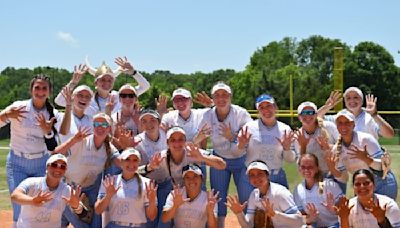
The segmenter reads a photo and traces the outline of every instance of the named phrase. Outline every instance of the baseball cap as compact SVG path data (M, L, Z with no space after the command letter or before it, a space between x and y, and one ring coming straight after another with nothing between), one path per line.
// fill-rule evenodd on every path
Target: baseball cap
M176 96L180 96L179 95L184 97L187 98L192 98L190 91L187 90L183 88L179 88L175 90L174 90L172 95L172 99L174 99Z
M112 125L112 121L109 115L108 115L104 113L99 113L93 116L93 120L97 118L102 118L106 120L106 121L109 125L110 126Z
M186 136L186 135L185 131L180 127L176 126L171 128L167 131L166 135L167 141L172 135L173 134L178 132L180 133Z
M218 82L218 83L214 85L211 91L211 94L213 94L217 91L222 89L223 90L224 90L230 94L232 94L230 86L229 86L223 82Z
M75 95L80 92L83 91L88 91L90 94L92 98L94 95L94 94L90 87L86 85L81 85L77 87L73 90L73 95Z
M140 121L144 116L148 115L152 116L157 119L160 120L161 118L158 112L154 110L150 109L145 109L141 111L139 119Z
M354 122L355 121L355 117L352 113L345 109L344 109L340 111L336 114L336 119L340 117L340 116L344 116L346 118L350 121Z
M50 164L60 160L66 163L67 165L67 158L62 154L59 153L51 155L47 161L46 162L46 166Z
M136 96L136 91L134 87L132 85L128 84L124 84L124 85L120 87L119 92L120 93L122 92L120 91L126 90L130 90L134 92Z
M363 101L363 94L361 90L357 87L350 87L346 89L343 95L344 97L350 92L356 92L361 98Z
M256 109L258 109L259 105L264 102L268 102L272 104L275 104L275 100L274 99L271 95L267 94L263 94L259 96L256 99Z
M192 172L196 174L197 175L201 175L201 176L203 175L202 172L201 168L196 164L192 164L194 163L186 165L182 169L182 177L184 177L188 172Z
M131 147L127 148L119 155L119 157L120 159L125 160L131 155L135 155L140 161L141 159L141 155L139 151Z
M270 171L267 165L264 163L260 161L254 161L250 163L247 168L246 173L248 175L250 170L255 169L267 171L269 174L270 172Z
M317 107L313 102L305 101L307 102L303 102L298 106L297 111L297 113L300 114L306 106L307 107L311 107L316 113L317 111Z

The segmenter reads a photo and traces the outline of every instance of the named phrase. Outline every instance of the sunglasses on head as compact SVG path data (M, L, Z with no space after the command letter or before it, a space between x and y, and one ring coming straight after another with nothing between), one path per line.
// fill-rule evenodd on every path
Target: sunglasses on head
M121 98L134 98L137 96L134 94L124 94L120 93L119 96Z
M109 124L106 122L95 122L97 121L93 122L93 126L96 128L97 127L101 127L105 128L109 127Z
M60 163L53 162L55 163L50 163L50 167L54 168L58 168L64 170L66 170L67 166L67 165Z
M307 115L314 115L317 113L313 110L305 110L301 111L300 115L304 116Z

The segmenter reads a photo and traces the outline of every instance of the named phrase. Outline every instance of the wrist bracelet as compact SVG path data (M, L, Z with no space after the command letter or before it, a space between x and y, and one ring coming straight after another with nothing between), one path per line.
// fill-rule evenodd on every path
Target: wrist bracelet
M131 75L133 76L137 74L137 70L134 70Z

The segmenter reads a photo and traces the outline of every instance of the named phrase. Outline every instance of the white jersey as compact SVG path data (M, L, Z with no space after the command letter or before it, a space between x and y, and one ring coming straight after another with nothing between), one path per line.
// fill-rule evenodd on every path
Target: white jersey
M224 158L232 159L242 157L245 153L245 151L239 151L236 142L231 142L222 135L220 131L220 125L224 124L231 127L231 130L234 135L238 135L241 128L248 122L252 121L250 115L247 110L239 106L231 104L230 110L226 118L221 122L218 120L215 107L209 110L204 113L203 118L200 124L200 129L206 124L213 129L212 130L210 138L212 142L214 152L220 156Z
M265 210L261 202L263 198L268 198L271 204L273 204L273 210L286 214L299 214L301 221L302 219L300 213L297 207L294 202L292 194L284 186L270 182L270 186L267 193L268 194L263 197L262 198L260 192L257 188L252 191L248 200L246 219L247 221L251 221L253 224L255 210L258 209ZM275 228L284 227L288 227L287 222L281 217L275 216L271 218Z
M349 200L349 207L354 205L350 212L349 221L350 227L355 228L379 228L376 218L368 211L362 208L361 204L358 202L357 197L355 197ZM386 211L385 216L389 221L393 227L398 228L400 227L400 211L398 206L396 202L392 199L384 195L374 194L375 200L379 200L379 204L382 208L386 205Z
M71 112L71 119L70 128L68 134L65 135L59 134L59 138L61 143L65 143L68 139L72 137L78 132L79 128L86 128L90 129L90 133L93 133L93 119L92 117L85 114L82 118L80 118L75 115ZM62 120L55 124L56 130L60 131ZM60 113L61 119L64 118L65 113Z
M379 136L380 128L371 115L363 109L362 109L361 113L357 116L356 117L355 122L355 126L354 130L363 132L371 134L375 139L379 139ZM334 122L336 121L336 115L331 115L325 117L326 120Z
M85 114L92 116L100 112L105 112L105 104L107 103L108 99L109 98L102 98L99 96L97 102L93 96L89 107L85 110ZM139 96L145 92L150 88L150 85L148 81L138 72L136 74L132 76L138 83L138 85L134 86L136 95ZM114 107L112 111L112 113L114 113L121 109L121 105L119 101L119 95L117 91L113 90L109 93L111 94L109 95L114 97ZM60 92L54 100L56 104L62 107L65 107L66 103L65 99L61 92Z
M168 113L163 115L161 123L163 124L167 124L169 126L178 126L185 130L186 136L186 141L193 141L193 138L196 136L200 129L200 123L202 119L204 114L210 108L205 108L207 109L191 109L191 113L188 119L186 120L181 117L178 110L174 110L169 112Z
M108 212L110 220L111 221L121 222L125 223L142 224L147 222L146 217L145 208L149 205L149 201L147 197L146 187L145 186L150 183L149 179L145 177L141 177L142 183L140 187L142 189L139 197L139 191L138 181L137 177L130 180L126 181L122 178L122 174L118 174L116 178L114 185L116 186L120 186L116 194L112 197L108 207ZM105 196L106 192L104 185L102 184L99 191L98 198L99 200Z
M62 197L70 198L70 187L65 183L60 181L59 185L56 190L50 191L46 183L46 177L31 177L22 181L17 188L21 189L25 194L32 197L37 195L40 191L45 192L45 191L53 193L53 199L47 202L40 206L26 205L21 205L21 211L17 223L17 228L33 228L56 227L61 227L61 218L66 206L65 202Z
M247 123L244 127L248 127L248 131L251 135L249 143L248 142L246 161L245 163L247 167L252 161L259 160L263 161L267 164L270 169L281 169L284 157L284 150L281 144L278 140L278 138L281 139L284 135L286 130L286 134L288 134L291 132L291 128L287 124L277 121L273 127L269 128L262 123L261 119L258 119ZM289 162L294 162L295 156L294 151L291 151L293 160Z
M173 219L174 221L174 227L179 228L197 228L206 227L207 221L208 221L207 216L207 207L208 199L207 192L201 191L197 197L192 201L186 202L179 207L176 211ZM173 207L173 197L171 192L167 198L165 204L163 208L164 211L169 209ZM182 198L188 198L186 190L184 187ZM217 217L217 204L215 204L214 211L214 216Z
M374 162L370 165L377 170L382 170L381 165L381 161L380 159L383 153L379 144L374 137L367 133L360 132L354 131L353 134L353 139L350 145L354 145L363 151L366 145L367 152L370 157L374 159ZM348 153L352 153L352 151L342 143L342 149L339 155L339 161L336 168L340 171L346 170L351 173L353 173L360 169L369 169L369 165L363 161L359 159L355 158L350 158L353 156ZM334 146L332 151L336 152L336 146Z
M157 153L167 149L168 147L165 132L161 129L159 129L159 137L157 141L154 141L147 137L145 132L140 133L140 134L135 137L136 138L141 140L139 144L135 147L141 154L141 160L140 165L144 165L149 163L153 155Z
M334 213L331 212L322 204L326 202L326 197L328 192L333 194L336 203L343 194L342 191L336 182L331 179L325 178L322 183L321 193L320 190L320 183L315 183L313 187L309 191L306 187L305 181L303 181L295 188L293 193L294 201L300 211L304 211L308 213L306 209L307 203L313 203L316 207L319 213L316 223L317 227L327 227L332 226L338 222L338 216Z
M325 173L329 171L328 167L325 160L326 152L322 150L316 139L322 135L321 128L317 127L316 131L312 134L307 134L309 133L305 132L305 137L309 139L309 143L307 145L306 149L306 153L314 154L318 158L319 164L320 169ZM335 144L338 138L339 134L338 132L335 124L329 121L324 121L323 123L323 127L325 128L328 133L328 143L332 145ZM295 140L294 145L295 150L297 154L300 154L300 147L297 141L298 140ZM299 131L303 131L301 127Z
M103 142L101 147L97 149L94 143L93 135L90 135L81 141L73 145L70 149L70 153L67 158L68 160L68 168L65 175L66 179L68 183L73 183L81 185L83 187L87 187L93 185L96 180L97 176L103 171L107 158L106 150ZM119 154L117 149L111 144L111 154L115 157Z
M30 100L17 101L12 104L6 108L8 110L12 108L16 108L20 107L25 106L24 111L28 112L22 115L26 118L19 118L20 121L14 118L9 118L10 126L10 148L14 151L20 153L29 154L33 154L46 151L47 149L44 139L44 133L38 124L35 118L40 113L44 115L47 120L49 119L49 114L45 108L40 110L36 110L33 106L31 98ZM54 109L54 114L57 122L61 121L61 117L56 109ZM9 122L2 122L0 119L0 127L4 126Z
M118 121L122 121L123 125L126 129L131 131L134 134L132 135L137 135L138 133L138 127L137 125L131 117L126 120L122 118L121 117L121 109L116 112L112 114L113 125L114 129L116 128Z
M199 165L194 159L188 156L187 155L186 150L185 150L182 162L180 164L176 164L172 159L173 158L168 159L171 161L168 161L167 154L167 150L165 150L161 152L161 156L165 158L157 169L151 172L147 175L149 178L154 179L157 183L161 183L169 179L171 179L173 184L178 184L181 186L183 186L182 168L187 165L191 163L196 163ZM200 151L203 155L204 156L209 156L210 154L208 151L200 149Z

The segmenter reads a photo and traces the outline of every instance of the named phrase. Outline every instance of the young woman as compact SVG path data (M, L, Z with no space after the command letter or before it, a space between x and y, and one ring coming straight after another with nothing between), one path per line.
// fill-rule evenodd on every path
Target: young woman
M46 167L46 162L50 155L46 147L45 138L50 138L54 136L54 130L44 132L39 122L38 117L46 120L53 119L62 120L58 112L52 106L48 100L51 90L51 83L49 78L44 75L37 75L30 81L30 87L31 99L20 101L16 101L12 104L0 112L0 128L10 123L10 152L7 157L6 167L7 171L7 181L10 194L14 191L17 186L25 179L29 177L41 177L45 175ZM20 205L12 202L13 210L13 220L15 225L20 212Z
M107 115L103 113L98 113L93 118L93 135L89 135L89 129L79 129L75 136L71 138L56 148L55 152L67 155L69 167L65 175L67 183L71 185L78 185L82 186L82 192L85 193L89 200L89 204L92 209L97 197L100 185L102 172L111 165L112 160L113 161L118 163L118 159L114 159L120 154L110 142L111 124L111 118ZM64 214L65 218L75 226L82 227L86 227L89 225L84 222L77 219L68 208L67 208ZM101 216L94 216L91 222L88 222L91 227L101 227Z
M127 148L120 154L122 173L116 176L107 176L104 180L99 192L97 201L95 205L95 213L100 214L108 208L110 221L106 227L109 228L132 227L145 227L147 219L154 220L157 215L157 211L156 188L155 183L137 173L141 157L139 152L133 148Z
M390 170L387 174L386 177L382 178L382 162L381 158L383 153L379 144L375 138L371 135L363 132L355 131L355 119L354 115L346 110L342 110L337 114L336 121L337 128L340 135L332 151L334 158L328 162L329 169L335 178L345 179L347 172L353 173L357 170L362 169L368 169L375 172L375 193L386 195L395 200L397 196L397 183L394 175ZM336 165L335 160L339 160Z
M298 161L300 174L303 176L304 180L295 188L293 196L294 196L294 201L303 215L306 215L307 224L316 227L328 227L332 228L334 227L339 228L339 222L334 208L335 204L343 194L338 184L331 179L324 178L322 172L319 167L319 161L315 154L302 154Z
M288 184L285 171L282 169L283 161L290 162L295 162L296 157L295 153L292 149L292 142L294 134L289 126L277 120L275 115L278 108L274 99L271 95L263 94L256 99L256 108L259 113L259 119L249 122L243 126L245 127L251 136L248 144L245 164L248 166L252 160L260 160L266 163L271 170L269 174L269 180L282 185L288 188Z
M100 67L96 69L90 66L87 60L87 64L86 70L95 77L95 81L96 91L88 109L84 113L92 116L97 113L106 111L106 105L111 99L115 102L114 106L111 112L112 113L120 109L120 105L118 101L118 92L113 90L112 91L113 87L116 77L122 72L132 76L138 83L138 87L135 87L137 97L147 91L150 85L146 79L137 71L133 67L126 57L123 58L119 57L115 59L115 63L119 66L119 70L112 71L104 62ZM77 86L83 74L79 76L74 76L67 86L72 90ZM65 100L62 94L58 94L55 100L56 103L61 106L65 106Z
M30 177L21 182L11 195L12 201L21 205L21 212L16 227L25 228L61 227L61 216L67 204L77 215L82 214L83 208L80 202L80 195L81 189L79 186L73 189L62 181L67 167L67 160L65 156L61 154L54 154L46 161L46 175L43 177Z
M301 227L303 224L303 217L298 210L288 189L281 185L269 181L269 176L270 170L264 161L255 161L250 163L247 169L247 174L249 177L250 183L255 187L246 203L240 203L237 196L228 196L228 206L237 217L241 227ZM243 211L246 206L247 203L247 212L245 216Z
M182 168L182 175L184 184L184 188L180 188L179 186L175 186L173 191L169 194L163 209L162 220L165 222L169 221L173 219L174 227L202 227L217 228L217 211L218 193L214 194L213 190L208 192L201 190L203 179L202 169L196 164L190 164Z
M224 223L227 212L226 205L226 199L231 176L233 175L234 180L241 202L245 201L251 193L252 188L245 173L246 168L244 163L245 159L245 155L244 146L238 145L238 134L242 127L248 122L252 121L249 113L243 108L231 103L232 97L232 92L230 87L223 82L219 82L213 86L211 93L215 107L210 109L204 113L203 118L200 124L200 130L194 141L199 142L203 141L206 137L210 136L214 155L223 159L227 165L226 169L219 170L214 168L210 168L210 176L211 188L219 192L222 199L218 204L218 227L224 227Z
M303 126L296 132L297 139L295 144L295 149L297 154L301 155L307 153L315 154L318 159L319 167L326 177L327 173L328 175L329 170L325 160L329 153L325 152L328 151L333 144L337 141L338 135L337 129L335 124L329 121L324 121L317 117L317 106L311 102L307 101L300 104L297 109L298 117Z
M348 227L359 228L400 227L400 212L399 207L394 200L386 196L374 193L375 183L375 178L372 172L366 169L361 169L353 173L353 184L354 192L356 196L348 200L344 197L341 198L338 206L337 207L337 213L340 219L340 224L342 228L350 228Z

